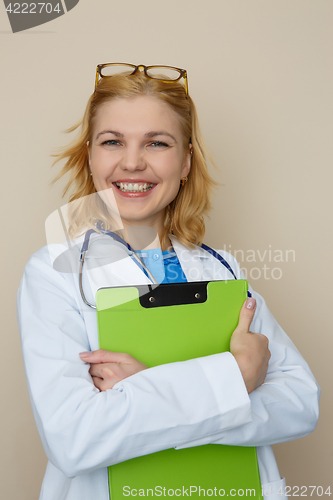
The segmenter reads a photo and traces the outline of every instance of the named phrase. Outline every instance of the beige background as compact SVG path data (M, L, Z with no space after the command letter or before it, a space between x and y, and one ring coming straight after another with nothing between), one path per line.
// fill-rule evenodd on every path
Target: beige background
M322 388L321 416L317 431L300 440L275 446L278 463L290 486L314 485L332 488L332 379L331 356L333 345L330 323L332 267L332 224L331 219L333 103L332 90L333 2L328 0L82 0L73 10L61 18L26 32L12 34L2 3L0 7L0 25L2 74L1 85L1 183L2 245L1 250L2 290L2 346L1 467L1 496L7 500L36 500L38 496L46 461L33 419L28 398L16 321L15 296L24 267L31 253L45 244L44 223L49 214L63 203L60 184L50 190L49 183L56 171L50 171L52 150L68 141L62 131L79 119L94 85L96 63L118 61L148 64L168 64L187 68L189 75L189 91L197 104L203 133L210 151L220 170L213 174L222 184L217 191L205 241L208 245L245 252L242 267L247 267L253 287L265 296L269 307L308 361ZM285 260L287 250L294 250L296 259L278 263L269 258L269 249L275 257L278 249ZM255 251L255 262L247 262L248 250Z

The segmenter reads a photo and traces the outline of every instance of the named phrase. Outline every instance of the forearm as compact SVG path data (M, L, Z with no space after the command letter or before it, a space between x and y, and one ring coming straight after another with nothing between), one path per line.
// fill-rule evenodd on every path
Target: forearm
M267 374L264 383L250 393L251 409L251 421L236 428L222 432L218 439L212 437L210 441L206 439L196 440L187 446L204 444L211 442L230 445L251 446L258 446L269 445L299 438L312 432L316 426L319 412L319 402L320 390L307 364L299 352L271 314L262 298L254 292L253 293L258 305L255 317L250 330L264 334L268 337L271 357Z
M226 380L226 374L231 372L227 356L217 355L207 358L161 366L143 371L122 381L114 389L99 393L85 375L86 366L82 363L81 367L70 368L63 365L56 375L53 360L45 359L49 371L42 384L43 395L40 392L42 383L36 381L33 374L28 375L31 396L37 423L49 459L68 476L73 476L135 457L183 444L194 439L214 436L231 427L241 425L249 420L249 401L245 391L236 398L231 397L229 385L217 380ZM211 370L222 376L211 383L210 374Z

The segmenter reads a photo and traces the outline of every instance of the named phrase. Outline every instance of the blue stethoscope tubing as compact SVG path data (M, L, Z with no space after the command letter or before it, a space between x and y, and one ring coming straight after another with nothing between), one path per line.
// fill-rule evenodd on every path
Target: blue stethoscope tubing
M146 275L154 284L158 284L153 275L145 265L140 258L129 244L118 235L114 232L102 229L100 225L96 228L103 234L107 235L111 237L116 241L124 245L130 253L139 267L141 267L143 271ZM90 237L93 233L97 233L97 230L91 229L86 232L84 241L81 249L80 256L79 281L79 287L81 296L85 304L94 309L97 308L87 300L84 294L82 282L83 267L86 253L88 250ZM237 280L237 278L231 267L225 259L218 253L214 250L208 246L202 243L201 247L222 263L222 264L232 275L235 280ZM251 297L251 294L248 290L248 297Z

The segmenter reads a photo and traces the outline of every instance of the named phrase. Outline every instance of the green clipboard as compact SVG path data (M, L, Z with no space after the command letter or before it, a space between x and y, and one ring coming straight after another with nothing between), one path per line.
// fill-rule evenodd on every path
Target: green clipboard
M100 348L120 352L127 352L150 367L172 362L181 361L223 352L229 350L231 336L238 323L239 313L244 301L247 297L248 283L244 280L231 280L160 285L156 286L144 285L98 289L96 296L96 305ZM237 499L248 495L257 500L262 500L261 485L256 451L256 447L242 447L211 444L178 450L170 449L133 459L108 467L110 496L111 500L120 500L127 496L133 496L133 492L138 496L190 496L194 498L205 496L231 496Z

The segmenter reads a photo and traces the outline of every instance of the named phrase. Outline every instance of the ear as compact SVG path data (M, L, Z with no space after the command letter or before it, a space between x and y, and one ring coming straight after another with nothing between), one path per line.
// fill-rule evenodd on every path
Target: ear
M185 155L183 163L183 166L181 174L181 178L186 177L187 177L190 171L191 167L192 154L192 150L190 148L189 150Z
M86 144L87 145L88 159L88 163L91 170L91 162L90 147L90 143L88 140Z

